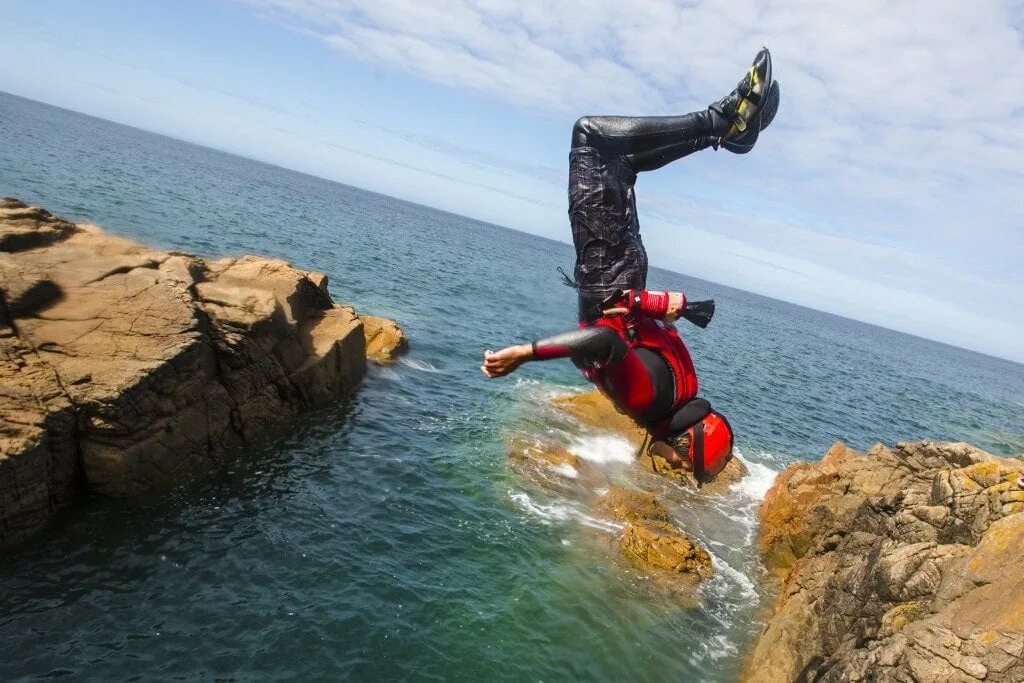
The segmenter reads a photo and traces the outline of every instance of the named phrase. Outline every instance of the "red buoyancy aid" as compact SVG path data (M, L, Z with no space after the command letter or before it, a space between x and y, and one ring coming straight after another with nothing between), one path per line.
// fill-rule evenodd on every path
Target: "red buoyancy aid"
M628 314L621 316L599 318L593 325L612 329L629 345L630 349L645 348L655 352L666 361L673 375L675 390L674 403L665 418L649 426L652 432L662 437L673 413L696 396L698 389L698 380L690 354L676 330L665 326L649 317ZM588 380L603 388L610 385L614 389L616 402L621 410L635 419L641 420L653 399L648 384L631 381L633 373L646 371L637 359L629 354L623 362L600 367L587 367L582 370Z

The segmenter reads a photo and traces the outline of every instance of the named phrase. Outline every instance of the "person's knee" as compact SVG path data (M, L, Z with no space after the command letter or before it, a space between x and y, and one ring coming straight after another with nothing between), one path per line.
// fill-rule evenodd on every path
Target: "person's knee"
M586 144L591 136L594 132L594 126L591 117L587 116L583 116L576 120L572 133L573 146L580 146Z

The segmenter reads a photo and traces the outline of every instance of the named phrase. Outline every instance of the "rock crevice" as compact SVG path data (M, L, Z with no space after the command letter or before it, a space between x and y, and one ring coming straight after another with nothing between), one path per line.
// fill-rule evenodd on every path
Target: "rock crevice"
M874 447L864 455L837 443L820 463L792 465L778 477L761 507L761 550L765 564L782 582L780 596L746 668L749 681L790 681L795 680L1024 681L1024 492L1016 482L1024 470L1021 459L997 457L966 444L923 442Z
M188 254L157 251L90 226L73 224L9 198L0 203L0 545L22 540L47 522L59 506L83 492L127 496L169 482L227 449L247 443L306 409L355 389L363 375L367 356L364 321L352 308L335 304L328 293L326 275L295 268L283 261L249 256L208 261ZM380 338L373 350L376 362L387 362L405 347L404 336L394 322L368 317Z

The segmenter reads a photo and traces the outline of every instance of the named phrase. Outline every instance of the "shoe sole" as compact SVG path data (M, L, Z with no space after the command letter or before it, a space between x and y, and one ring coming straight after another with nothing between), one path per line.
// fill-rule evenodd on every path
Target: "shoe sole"
M773 78L772 57L768 47L763 48L766 54L765 85L762 91L764 94L755 117L757 128L749 141L722 141L721 146L731 152L738 154L748 153L753 147L757 140L760 132L765 126L761 125L775 83ZM774 108L777 112L778 102L778 89L776 89L776 100ZM741 139L752 133L748 130L739 136Z

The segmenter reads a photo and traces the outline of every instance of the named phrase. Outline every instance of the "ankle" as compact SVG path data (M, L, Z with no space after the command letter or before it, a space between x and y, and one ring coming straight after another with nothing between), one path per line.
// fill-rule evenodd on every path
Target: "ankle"
M729 132L732 125L732 119L724 110L722 103L714 103L708 107L709 118L710 122L710 133L716 137L723 137Z

